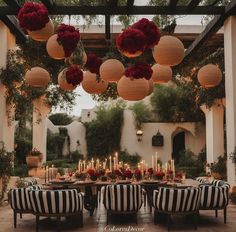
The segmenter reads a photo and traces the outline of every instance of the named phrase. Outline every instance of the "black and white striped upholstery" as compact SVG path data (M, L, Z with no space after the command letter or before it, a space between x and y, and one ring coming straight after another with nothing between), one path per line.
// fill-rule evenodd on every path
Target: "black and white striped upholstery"
M66 190L33 190L29 191L29 196L32 207L32 209L33 213L38 214L65 214L81 212L83 209L83 194L78 192L76 189L70 189Z
M211 185L203 184L200 185L201 191L200 209L222 209L228 205L229 199L229 188L230 188L229 184L223 181L219 180L213 180Z
M194 212L198 210L199 209L200 189L201 188L187 188L183 189L179 188L171 188L161 187L158 191L154 190L153 203L153 205L157 211L163 211L161 212L171 213Z
M17 188L10 190L9 197L10 197L9 202L10 200L10 204L13 210L17 210L30 211L31 209L31 204L30 204L28 192L29 192L30 188Z
M207 177L197 177L196 180L201 183L210 183L209 178Z
M140 185L107 185L109 186L104 186L102 189L103 203L105 208L110 211L118 211L122 212L137 211L141 208L142 204L142 189Z

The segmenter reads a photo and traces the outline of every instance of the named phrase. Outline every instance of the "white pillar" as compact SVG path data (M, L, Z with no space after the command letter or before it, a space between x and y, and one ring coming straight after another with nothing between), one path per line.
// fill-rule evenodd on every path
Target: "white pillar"
M15 112L14 107L11 106L6 104L6 100L5 96L6 90L5 86L1 83L0 84L0 121L1 125L0 134L0 141L4 141L5 145L7 151L14 151L14 141L15 123L14 118ZM15 42L15 38L10 32L8 28L0 21L0 52L1 50L0 57L0 68L2 68L6 67L7 59L7 53L9 49L15 49L16 45Z
M46 162L46 149L47 129L47 116L50 111L50 107L45 103L45 97L42 97L35 100L34 99L33 106L33 148L35 148L40 151L43 155L43 163Z
M235 41L236 35L236 16L231 16L225 21L224 26L224 40L225 62L225 81L226 103L226 119L227 153L228 155L233 152L236 145L236 45ZM228 156L227 160L227 172L228 182L234 187L236 184L235 166L232 162Z
M205 115L206 129L206 154L207 162L210 163L217 161L217 157L221 155L222 157L224 154L224 109L223 105L222 100L216 100L211 108L207 107L205 104L201 106L201 110L203 111Z

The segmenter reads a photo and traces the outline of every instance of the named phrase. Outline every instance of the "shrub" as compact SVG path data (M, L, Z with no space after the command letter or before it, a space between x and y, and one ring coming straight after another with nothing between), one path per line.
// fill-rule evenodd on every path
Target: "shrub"
M16 176L23 177L27 177L28 175L28 169L27 165L23 164L22 165L14 167L13 171L13 175Z
M125 163L127 163L134 167L135 165L136 167L137 163L139 163L141 159L141 157L138 153L132 154L134 155L129 154L126 150L122 151L120 153L119 159Z
M49 118L51 122L55 125L67 125L71 123L72 123L73 120L71 119L73 118L68 115L64 113L56 113L51 115L50 114Z
M83 154L79 153L79 151L77 150L75 151L70 153L69 156L73 162L78 162L78 161L83 159L84 158Z
M219 173L222 177L223 180L225 180L227 176L227 163L226 165L227 159L227 155L225 154L224 156L220 156L218 157L218 161L214 163L211 167L212 174L213 173Z

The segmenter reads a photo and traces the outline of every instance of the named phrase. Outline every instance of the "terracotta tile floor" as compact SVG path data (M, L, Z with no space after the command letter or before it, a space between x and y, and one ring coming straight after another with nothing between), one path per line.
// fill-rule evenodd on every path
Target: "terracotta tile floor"
M109 224L109 227L106 227L106 212L101 205L96 212L95 210L94 216L90 218L88 211L84 210L84 228L75 227L72 222L62 221L61 226L61 231L65 231L98 232L119 232L117 231L126 232L152 232L167 231L166 225L154 225L153 220L153 214L149 213L149 208L142 207L138 215L138 225L132 222L132 218L127 218L127 216L124 218L119 217ZM223 214L220 210L216 219L214 211L200 211L200 215L201 215L198 228L198 231L203 232L236 232L236 205L229 205L228 210L228 221L226 225L223 222ZM9 205L0 207L0 232L28 232L35 231L35 217L32 215L23 215L23 219L18 218L17 229L13 229L13 216L12 211ZM194 231L191 221L186 218L178 216L173 218L172 219L171 231ZM56 221L54 220L43 219L40 223L40 231L48 232L49 231L56 231Z

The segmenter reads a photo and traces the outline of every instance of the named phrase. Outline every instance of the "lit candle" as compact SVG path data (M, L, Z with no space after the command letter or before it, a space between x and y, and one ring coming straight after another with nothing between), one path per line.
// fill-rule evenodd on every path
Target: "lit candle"
M160 164L158 163L157 167L157 171L160 172Z
M85 171L86 167L86 163L84 159L83 163L84 167L83 171Z
M111 156L109 157L110 161L110 173L112 170L112 163Z
M45 185L47 181L47 177L46 174L47 176L46 168L46 164L45 167Z
M91 164L91 168L94 169L94 161L92 157Z
M152 168L154 171L154 158L152 154Z
M118 168L119 159L118 161L118 153L116 152L115 156L116 154L116 162Z
M114 171L116 168L116 157L112 158L115 160L113 160L114 162Z
M158 160L157 153L156 151L156 157L155 162L156 172L157 170L157 164Z
M54 165L52 163L52 167L51 174L52 172L51 179L53 179L54 169Z
M80 163L81 161L79 159L78 166L78 171L80 172L81 171L80 167Z

